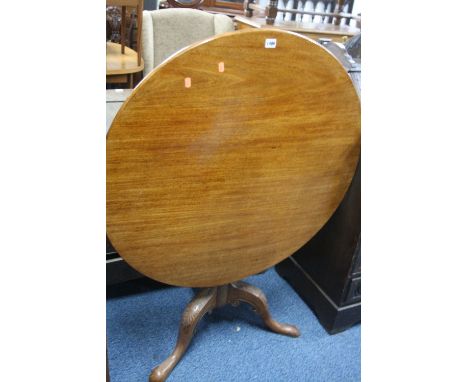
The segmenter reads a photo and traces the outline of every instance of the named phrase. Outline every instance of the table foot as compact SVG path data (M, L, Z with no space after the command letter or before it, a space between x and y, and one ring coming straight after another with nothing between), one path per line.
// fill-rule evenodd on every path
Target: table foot
M287 324L280 323L273 319L269 311L266 297L262 291L258 288L245 282L240 281L231 284L229 291L229 303L235 303L241 301L245 302L253 306L255 310L261 317L268 328L274 332L294 337L300 336L300 332L296 326Z

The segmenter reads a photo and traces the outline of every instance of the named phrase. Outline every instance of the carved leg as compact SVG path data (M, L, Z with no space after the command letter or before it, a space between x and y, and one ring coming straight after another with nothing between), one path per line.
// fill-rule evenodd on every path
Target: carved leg
M266 298L260 289L241 281L230 284L201 290L184 311L180 325L177 343L173 352L169 357L153 370L149 378L149 382L163 382L177 364L184 354L189 345L192 338L195 327L202 317L208 312L217 307L221 307L228 303L235 304L241 301L246 302L253 306L260 315L268 327L274 332L294 337L298 337L300 334L299 330L293 325L279 323L272 318L269 312Z
M217 288L208 288L200 291L187 307L184 311L180 325L177 343L173 352L169 357L153 370L149 378L149 382L164 382L170 373L177 364L187 349L191 341L195 327L199 321L207 312L212 310L216 305L216 295Z
M234 304L240 301L248 303L254 307L257 313L261 316L268 328L277 333L287 335L293 337L298 337L300 334L299 330L293 325L279 323L272 318L269 312L266 298L262 291L258 288L244 282L241 281L230 284L228 296L228 302Z

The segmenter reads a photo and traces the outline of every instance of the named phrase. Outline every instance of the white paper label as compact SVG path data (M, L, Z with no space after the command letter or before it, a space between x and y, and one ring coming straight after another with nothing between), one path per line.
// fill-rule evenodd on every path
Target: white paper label
M270 38L272 39L266 39L265 42L265 48L276 48L276 39L274 38Z

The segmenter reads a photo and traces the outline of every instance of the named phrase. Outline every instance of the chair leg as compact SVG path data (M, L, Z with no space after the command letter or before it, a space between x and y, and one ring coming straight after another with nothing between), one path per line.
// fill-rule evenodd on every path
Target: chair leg
M141 45L142 25L142 6L140 3L137 7L137 44L136 48L137 54L137 63L139 67L141 64L141 60L142 52Z
M122 6L121 11L121 29L120 36L121 50L121 54L125 54L125 40L126 20L126 6Z
M128 75L128 77L129 89L133 89L134 85L134 73L133 75L132 73Z

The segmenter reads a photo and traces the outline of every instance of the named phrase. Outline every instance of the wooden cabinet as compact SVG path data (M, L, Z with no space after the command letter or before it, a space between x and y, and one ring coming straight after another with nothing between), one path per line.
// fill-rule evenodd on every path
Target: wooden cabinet
M353 181L343 201L335 213L318 234L292 256L276 266L278 273L287 280L315 313L324 327L332 334L344 330L360 321L361 295L361 267L360 260L361 256L360 235L360 167L358 167Z
M360 321L361 294L361 173L359 162L352 182L341 204L323 228L305 245L290 257L276 266L277 271L297 292L315 313L322 324L329 333L333 334L344 330ZM360 91L360 67L351 69L344 63L350 71L350 76L354 83L358 92ZM337 56L340 60L344 57Z

